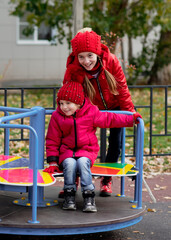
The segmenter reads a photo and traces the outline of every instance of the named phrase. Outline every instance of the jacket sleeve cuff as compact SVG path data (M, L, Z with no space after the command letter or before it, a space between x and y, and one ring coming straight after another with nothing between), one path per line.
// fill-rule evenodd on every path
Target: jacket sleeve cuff
M58 163L57 164L59 163L59 157L55 156L51 156L47 157L47 163L54 162L54 161Z

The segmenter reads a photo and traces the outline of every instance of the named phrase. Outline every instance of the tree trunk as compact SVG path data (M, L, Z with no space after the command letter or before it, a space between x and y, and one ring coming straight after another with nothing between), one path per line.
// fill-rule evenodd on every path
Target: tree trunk
M73 24L74 28L73 37L76 35L79 30L83 28L83 0L73 0L73 16L74 14Z
M124 48L123 41L122 40L124 39L121 39L121 43L120 41L121 47L121 56L123 61L122 62L122 67L124 74L126 74L125 69L125 61Z
M171 83L171 31L167 31L169 32L161 32L161 34L157 52L155 60L151 71L151 75L149 79L148 84L165 85L170 85Z
M132 47L132 39L129 35L128 38L128 61L130 62L133 56Z

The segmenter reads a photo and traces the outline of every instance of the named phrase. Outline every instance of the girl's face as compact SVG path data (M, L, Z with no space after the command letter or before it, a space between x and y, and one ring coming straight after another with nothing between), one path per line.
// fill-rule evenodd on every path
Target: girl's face
M80 109L80 105L74 103L69 101L63 100L61 100L59 101L60 107L62 111L66 116L70 116L74 114L76 110Z
M81 65L88 71L92 70L96 64L97 62L97 55L95 53L89 52L82 52L78 54L78 60Z

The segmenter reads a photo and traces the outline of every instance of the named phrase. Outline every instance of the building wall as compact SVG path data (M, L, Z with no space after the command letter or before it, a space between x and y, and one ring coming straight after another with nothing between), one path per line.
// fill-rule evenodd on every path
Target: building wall
M69 53L68 47L66 42L62 45L53 46L45 44L41 44L36 45L30 44L26 44L22 45L17 43L17 17L11 16L9 15L9 11L12 5L9 5L7 0L0 0L0 87L13 86L25 86L48 85L61 84L64 75L67 57ZM133 43L133 55L136 56L141 52L142 46L141 42L141 38L135 38L137 39L132 39ZM125 60L126 62L128 59L128 40L126 35L123 40ZM152 39L159 38L159 33L156 37L156 30L151 32L149 36L149 44ZM121 52L120 50L116 51L116 56L120 59L122 59ZM160 29L157 29L157 32L160 33ZM122 66L125 64L121 61Z
M30 45L32 44L19 45L17 42L17 18L9 15L10 6L6 0L0 0L0 87L20 85L25 86L31 86L49 84L53 84L60 83L63 77L65 71L66 61L69 51L66 43L63 45L52 46L50 45Z

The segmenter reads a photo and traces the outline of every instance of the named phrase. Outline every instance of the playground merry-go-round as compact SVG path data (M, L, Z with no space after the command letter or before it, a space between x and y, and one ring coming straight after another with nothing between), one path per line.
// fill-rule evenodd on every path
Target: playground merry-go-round
M4 146L4 154L0 156L0 188L1 192L0 197L0 234L31 235L67 235L92 233L109 231L128 227L141 221L146 207L142 204L142 185L143 163L144 127L143 119L139 119L136 132L136 159L135 166L125 163L125 129L123 129L121 162L112 164L96 163L91 170L93 176L120 176L120 194L116 196L114 194L110 197L100 197L96 189L96 203L98 211L95 213L86 213L82 212L82 198L80 188L76 193L77 211L66 211L62 210L62 205L63 199L59 199L57 193L61 188L55 183L58 176L62 177L62 172L54 175L44 172L44 149L45 127L45 114L50 114L53 112L40 107L36 107L29 109L4 107L0 107L0 111L4 112L4 117L0 117L0 128L4 129L5 142ZM29 159L20 156L11 156L9 147L10 131L11 128L18 129L28 129L30 133L29 136ZM130 177L134 179L134 192L133 196L125 196L125 177ZM14 124L11 120L30 118L30 125L20 124ZM129 112L121 112L119 113L133 114Z

